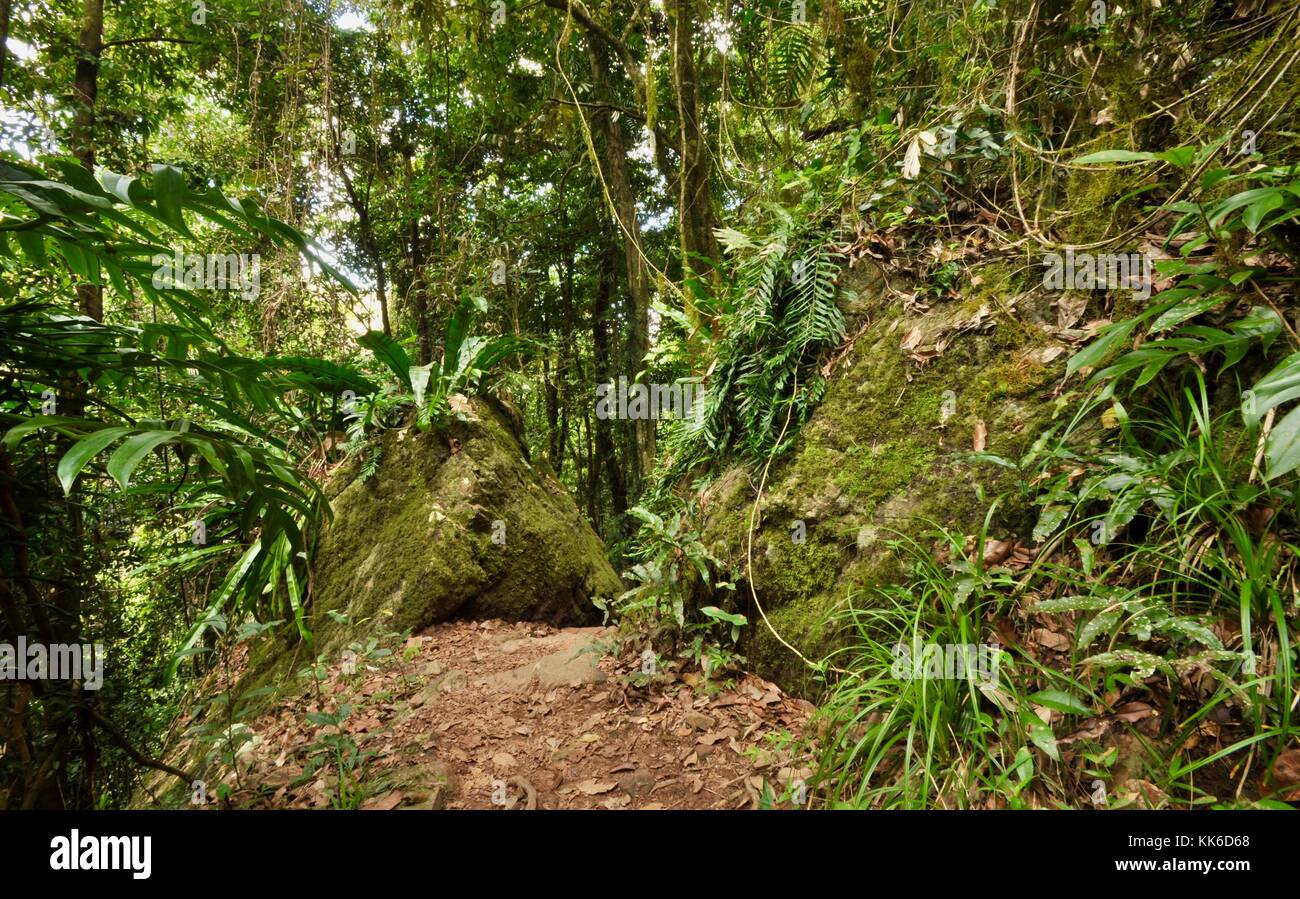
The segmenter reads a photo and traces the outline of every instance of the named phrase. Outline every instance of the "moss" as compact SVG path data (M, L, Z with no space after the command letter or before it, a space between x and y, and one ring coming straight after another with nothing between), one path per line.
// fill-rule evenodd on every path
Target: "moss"
M525 462L519 441L495 408L476 400L470 419L429 432L390 431L381 440L382 461L378 475L365 482L356 477L333 495L333 522L324 532L318 549L315 585L316 618L322 650L356 638L358 631L414 631L456 614L571 623L592 620L595 612L591 599L616 596L622 585L604 557L603 546L544 464ZM346 613L353 624L341 628L322 612Z
M782 597L791 599L819 594L831 589L835 583L837 571L844 553L833 544L821 539L807 539L802 543L795 543L793 539L775 539L768 546L768 559L773 570L772 589Z
M1104 239L1114 233L1116 221L1127 220L1138 208L1139 199L1125 197L1152 179L1147 167L1128 168L1106 167L1102 168L1072 169L1068 181L1063 208L1070 210L1069 231L1073 243L1087 243ZM1111 135L1104 135L1079 150L1081 155L1096 150L1118 148L1127 141Z
M1231 67L1221 67L1209 84L1209 89L1199 100L1205 110L1220 110L1232 103L1239 93L1249 88L1251 79L1260 77L1261 71L1272 71L1277 62L1300 49L1300 35L1279 35L1271 29L1266 29L1252 43L1233 52L1230 59ZM1242 130L1256 130L1256 149L1269 164L1288 164L1300 156L1300 104L1295 104L1293 92L1275 89L1264 94ZM1178 115L1174 125L1177 144L1207 145L1223 134L1218 129L1206 134L1206 114ZM1235 153L1246 140L1241 133L1231 135ZM1259 130L1261 123L1268 123L1267 131Z
M978 421L987 426L988 450L1016 459L1040 433L1052 415L1051 388L1064 366L1064 357L1042 363L1043 335L1016 315L1041 315L1051 300L1037 295L1009 303L1027 276L1009 263L989 263L970 271L955 300L939 301L930 310L914 314L861 297L858 305L871 310L872 321L839 363L820 407L804 428L794 449L772 465L754 538L752 579L768 619L785 640L816 661L835 649L843 639L835 617L848 596L907 576L888 541L900 535L923 541L937 526L972 534L983 521L990 499L1017 487L1016 473L967 460ZM710 548L746 576L745 546L757 475L735 468L719 477L704 499L709 512L703 533ZM811 670L775 638L752 607L741 647L755 671L808 694L816 689ZM900 341L914 328L921 329L923 346L945 336L949 343L942 354L920 367L901 352ZM1032 518L1008 506L996 527L1031 526ZM807 542L794 545L789 530L796 519L806 522ZM743 585L735 596L743 603L750 591ZM973 319L981 322L975 330L964 330Z
M809 660L817 662L834 648L839 629L836 614L843 606L830 595L820 594L801 598L768 611L768 616L774 630L800 650ZM816 692L815 671L783 645L760 620L755 620L747 630L742 647L749 666L781 684L788 690L810 695Z

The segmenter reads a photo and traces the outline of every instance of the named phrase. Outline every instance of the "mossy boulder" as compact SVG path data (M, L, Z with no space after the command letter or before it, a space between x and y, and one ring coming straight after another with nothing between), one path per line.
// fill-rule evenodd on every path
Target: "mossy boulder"
M412 428L387 431L378 442L379 462L368 478L359 459L336 472L327 489L333 515L318 544L314 576L314 617L320 649L327 650L337 641L355 639L359 631L417 630L456 615L544 621L557 625L591 623L599 616L592 600L617 597L622 585L605 556L603 545L543 460L529 461L511 416L495 402L477 399L461 404L458 419L425 433ZM350 625L339 626L328 612L343 613Z
M842 613L851 597L860 605L870 601L870 588L906 579L908 564L889 544L902 537L930 546L930 536L939 526L970 535L978 531L993 498L1016 491L1018 475L1008 469L971 460L977 427L987 433L985 451L1016 461L1052 419L1054 386L1062 377L1069 351L1058 341L1053 298L1034 288L1042 269L996 263L971 268L953 294L917 298L884 291L878 272L848 271L841 279L854 338L835 364L823 401L802 430L793 449L773 463L762 497L753 535L753 586L774 629L813 661L844 644ZM761 468L739 465L721 473L704 492L703 541L742 575L733 600L751 617L741 645L752 669L790 689L812 694L811 669L773 637L752 605L746 576L748 534ZM1033 509L1013 501L1003 504L996 529L1027 537L1034 520Z

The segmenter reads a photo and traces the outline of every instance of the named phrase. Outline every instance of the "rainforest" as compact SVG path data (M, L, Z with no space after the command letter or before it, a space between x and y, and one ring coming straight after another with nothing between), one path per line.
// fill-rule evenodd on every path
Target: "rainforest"
M206 821L250 810L749 810L916 810L1216 813L1293 808L1300 799L1300 64L1300 6L1280 0L0 0L0 758L0 809L49 811L160 810Z

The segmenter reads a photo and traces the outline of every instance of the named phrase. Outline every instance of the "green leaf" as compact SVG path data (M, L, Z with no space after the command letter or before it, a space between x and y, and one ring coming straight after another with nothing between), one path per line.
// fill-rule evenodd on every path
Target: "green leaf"
M186 224L182 211L184 206L186 190L181 170L173 166L161 165L153 165L153 192L161 219L178 232L188 237L193 237Z
M1031 709L1022 707L1022 718L1031 739L1034 744L1054 761L1060 762L1059 750L1053 730Z
M130 429L123 427L110 427L93 433L81 439L64 454L57 466L57 475L66 495L70 494L77 476L87 463L102 450L121 436L128 433Z
M1215 294L1194 300L1181 303L1169 309L1156 318L1149 328L1149 334L1156 334L1174 327L1211 309L1226 301L1227 297Z
M1072 375L1081 369L1094 367L1106 357L1111 351L1128 338L1138 323L1137 317L1120 321L1102 329L1097 339L1074 355L1067 361L1067 375Z
M1161 160L1166 161L1181 168L1186 168L1195 160L1196 154L1196 148L1191 146L1183 146L1166 151L1160 152L1154 154L1155 158Z
M411 389L410 369L412 364L408 355L398 342L381 331L370 331L358 339L359 344L369 349L377 360L387 367L407 390Z
M1293 409L1275 425L1266 442L1265 451L1268 464L1267 480L1272 480L1288 473L1300 466L1300 407Z
M105 190L119 199L125 204L133 206L138 205L140 189L136 178L105 171L100 176L100 181ZM136 191L133 197L133 187Z
M469 360L462 361L462 347L476 314L486 311L487 303L481 296L465 294L447 325L444 342L443 374L447 376L464 369Z
M1242 221L1252 233L1257 233L1264 217L1270 212L1283 206L1285 201L1285 194L1280 192L1257 201L1246 208L1242 215Z
M1031 695L1030 700L1036 704L1067 714L1088 715L1092 714L1092 708L1081 700L1071 694L1060 690L1049 689L1040 691Z
M425 394L431 378L433 362L422 366L411 366L408 371L408 381L417 406L423 406L425 402Z
M1141 152L1122 150L1104 150L1076 158L1073 162L1081 165L1117 162L1126 162L1141 161L1145 162L1154 161L1158 158L1156 154L1148 152Z
M1121 620L1121 609L1113 608L1100 612L1086 623L1080 630L1076 643L1076 648L1084 649L1092 644L1101 635L1112 632Z
M745 616L726 612L714 606L705 606L700 609L701 613L712 619L723 621L736 626L743 626L747 624L747 620Z
M1038 521L1033 530L1033 540L1038 543L1042 543L1056 531L1069 515L1070 507L1063 505L1047 505L1041 512Z
M40 233L25 230L16 232L15 236L23 252L36 267L44 266L46 259L46 254L44 237Z
M1243 416L1248 427L1255 428L1266 413L1271 409L1283 403L1300 398L1300 352L1296 352L1284 359L1248 391L1243 397Z
M262 541L255 541L248 548L235 566L228 573L217 590L213 600L191 629L181 646L173 658L167 672L167 682L173 679L183 655L196 645L212 619L218 615L259 557L262 549Z
M124 442L111 456L107 468L109 473L124 490L128 486L132 473L138 465L155 447L175 437L175 432L154 430L137 435Z
M1234 195L1215 206L1208 216L1209 226L1214 229L1218 229L1232 212L1238 209L1272 197L1278 196L1281 192L1281 188L1255 188Z
M83 419L68 416L46 415L37 415L11 428L5 435L3 442L3 447L10 452L28 435L44 428L62 429L84 427L86 423Z

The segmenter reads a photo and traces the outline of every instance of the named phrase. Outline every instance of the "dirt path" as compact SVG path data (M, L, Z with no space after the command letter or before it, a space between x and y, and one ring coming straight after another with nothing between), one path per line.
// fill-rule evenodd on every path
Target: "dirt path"
M753 675L742 675L711 695L696 675L667 672L640 687L639 665L605 656L613 631L490 621L441 623L410 639L391 654L356 659L352 674L346 663L330 667L321 688L326 712L352 707L342 729L369 757L360 775L362 808L727 808L792 805L810 771L794 761L790 738L800 732L812 707ZM309 775L310 758L337 729L307 720L322 704L313 691L305 691L249 723L257 738L246 748L231 804L237 807L326 807L338 802L334 766Z

